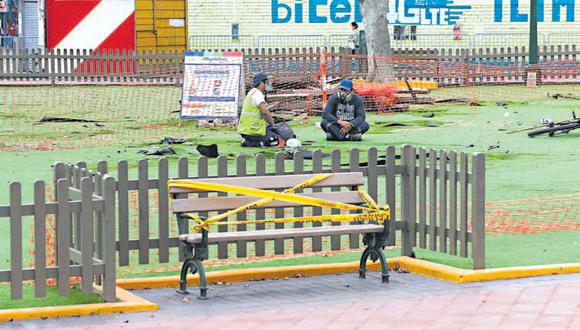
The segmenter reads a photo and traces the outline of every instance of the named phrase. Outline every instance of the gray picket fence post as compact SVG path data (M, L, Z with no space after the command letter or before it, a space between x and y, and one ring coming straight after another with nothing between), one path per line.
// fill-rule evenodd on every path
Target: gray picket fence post
M409 158L414 154L414 149L409 145L404 145L401 150L401 163L403 168L403 172L401 175L401 219L404 225L401 231L401 255L410 257L412 254L413 240L411 236L411 232L414 232L414 224L416 220L412 216L412 208L415 206L410 203L415 199L411 197L415 190L411 186L415 181L415 161Z
M473 267L475 269L485 269L485 155L482 153L477 153L473 155L472 162L472 228L473 238L472 245Z
M103 194L104 208L102 220L103 225L100 229L103 233L102 237L103 241L101 246L103 247L103 254L102 258L105 268L103 279L103 295L106 301L116 301L116 229L115 222L116 222L115 179L107 175L102 176L103 185Z

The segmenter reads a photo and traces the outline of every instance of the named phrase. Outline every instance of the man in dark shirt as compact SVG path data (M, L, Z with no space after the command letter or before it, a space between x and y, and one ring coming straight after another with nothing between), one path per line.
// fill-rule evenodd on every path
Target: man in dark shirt
M322 117L321 128L327 133L327 140L348 141L361 141L362 135L369 130L369 125L365 120L364 102L363 98L353 92L353 83L349 80L343 80L339 85L338 92L331 96L326 105Z

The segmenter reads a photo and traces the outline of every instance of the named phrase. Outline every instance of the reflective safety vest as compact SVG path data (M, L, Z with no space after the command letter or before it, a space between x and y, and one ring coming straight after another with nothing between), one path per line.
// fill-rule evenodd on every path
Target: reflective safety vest
M260 109L252 104L252 99L254 94L261 91L254 88L249 91L244 101L237 129L238 133L246 135L262 136L266 136L266 130L267 124L266 120L262 118Z

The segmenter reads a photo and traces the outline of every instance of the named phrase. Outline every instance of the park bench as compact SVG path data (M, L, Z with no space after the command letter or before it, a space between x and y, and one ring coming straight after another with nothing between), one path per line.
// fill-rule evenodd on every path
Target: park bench
M198 273L200 280L200 298L204 299L207 295L206 277L202 261L208 259L208 245L220 243L249 242L264 240L278 240L339 235L363 235L363 242L366 246L360 260L359 277L364 278L366 273L366 262L369 257L374 261L380 260L382 271L382 281L387 284L389 276L386 259L382 251L386 245L389 228L389 219L388 207L379 207L375 204L377 218L360 220L367 215L352 209L341 213L347 222L340 225L317 226L294 228L254 230L254 226L248 226L246 231L213 232L209 226L198 228L199 232L190 233L189 226L192 218L197 224L208 218L191 214L204 214L231 211L262 199L255 196L242 196L239 191L230 192L229 196L224 196L224 190L212 190L213 185L202 189L172 185L170 181L169 191L172 197L172 209L176 216L178 224L180 246L185 257L181 271L179 294L187 294L187 274L190 269L192 274ZM369 196L358 190L364 183L364 178L361 172L349 172L345 173L325 174L329 176L289 195L310 197L325 201L342 203L358 207L369 205ZM316 179L314 174L301 174L299 175L265 176L233 177L189 180L179 180L200 184L224 185L256 189L269 192L295 188L307 180ZM296 207L311 207L312 204L291 202L275 199L260 207L264 209ZM332 191L313 192L302 192L308 188L332 188ZM345 218L359 216L355 222ZM379 223L373 220L380 218ZM313 189L319 191L323 189Z

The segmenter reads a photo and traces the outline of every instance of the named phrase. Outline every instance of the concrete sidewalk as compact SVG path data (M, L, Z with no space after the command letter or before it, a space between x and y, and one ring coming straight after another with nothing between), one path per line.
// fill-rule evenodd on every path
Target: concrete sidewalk
M0 328L19 329L49 328L54 329L208 329L398 329L580 329L580 274L541 277L517 280L462 284L453 284L411 274L392 273L389 285L382 285L378 273L369 273L366 280L358 279L355 274L324 276L307 278L241 283L224 286L212 286L209 293L210 300L202 301L196 299L197 290L190 288L193 294L184 299L172 289L141 290L133 292L144 298L159 304L159 311L154 313L123 314L46 320L24 321L0 324Z

